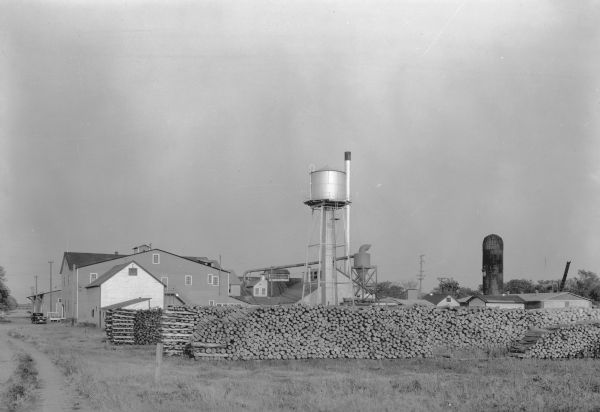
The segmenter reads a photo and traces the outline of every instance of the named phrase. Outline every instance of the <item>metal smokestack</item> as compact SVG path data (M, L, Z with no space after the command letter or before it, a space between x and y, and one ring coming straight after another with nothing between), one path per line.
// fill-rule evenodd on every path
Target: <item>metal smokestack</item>
M345 254L347 258L345 266L345 271L347 276L351 277L350 250L350 192L350 174L351 168L350 164L351 160L351 152L346 150L345 155L345 164L346 186L346 199L347 203L345 208L346 216L346 229L345 233L346 237L345 242Z
M346 200L350 202L350 168L351 156L351 152L347 151L345 153L345 164L346 184Z

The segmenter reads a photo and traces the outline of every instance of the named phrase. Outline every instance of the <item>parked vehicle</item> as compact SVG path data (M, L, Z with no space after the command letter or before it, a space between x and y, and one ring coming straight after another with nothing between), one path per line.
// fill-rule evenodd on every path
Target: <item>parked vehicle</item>
M47 317L42 313L32 313L31 316L31 322L34 324L46 324L47 322Z

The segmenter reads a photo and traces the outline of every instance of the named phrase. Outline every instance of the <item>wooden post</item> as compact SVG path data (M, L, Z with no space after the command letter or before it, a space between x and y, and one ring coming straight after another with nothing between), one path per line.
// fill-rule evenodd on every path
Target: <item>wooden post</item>
M158 384L160 380L161 371L163 354L163 342L158 342L156 348L156 356L155 371L154 380L156 384Z

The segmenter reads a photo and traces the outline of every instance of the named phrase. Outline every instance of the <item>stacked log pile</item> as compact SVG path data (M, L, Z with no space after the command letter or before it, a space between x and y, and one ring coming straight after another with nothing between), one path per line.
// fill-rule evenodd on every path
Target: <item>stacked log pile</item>
M199 313L185 308L176 308L163 311L160 322L160 330L161 340L163 343L164 353L168 355L181 355L185 352L186 347L192 340L194 330L199 318Z
M600 323L585 323L583 324L565 325L548 328L546 332L530 347L525 351L523 357L529 358L550 359L593 357L600 357Z
M600 312L592 310L534 311L489 309L491 308L445 310L423 307L398 308L378 307L341 307L274 306L249 309L241 307L213 308L199 308L195 310L201 319L186 352L196 358L263 359L352 358L375 359L425 357L431 356L437 347L474 348L507 347L513 342L522 338L530 327L543 327L561 323L600 318Z
M112 342L112 320L113 310L108 310L105 315L105 330L107 337L110 342Z
M473 348L488 349L492 347L512 348L529 357L569 357L593 354L600 356L600 349L594 343L600 341L600 311L591 309L544 310L506 310L487 308L461 308L443 309L419 306L409 307L393 307L299 306L242 307L238 306L216 307L173 308L163 311L158 322L159 311L131 311L117 310L107 313L106 323L107 335L112 342L120 344L128 343L152 344L161 339L166 355L187 354L197 359L292 359L349 358L372 359L430 357L439 347L468 349ZM594 322L592 326L573 325L581 321ZM557 324L572 325L556 329Z
M132 310L118 309L110 311L108 312L112 312L109 317L110 319L110 333L109 337L111 342L115 344L135 344L134 333L134 324L136 312ZM109 324L107 321L107 334L108 336Z
M521 357L525 357L524 353L525 355L542 337L556 328L548 327L543 329L534 327L534 328L529 329L521 339L511 344L509 350L511 356Z
M157 344L161 339L160 327L162 315L162 309L152 309L150 310L139 311L135 313L134 326L134 343L138 345Z

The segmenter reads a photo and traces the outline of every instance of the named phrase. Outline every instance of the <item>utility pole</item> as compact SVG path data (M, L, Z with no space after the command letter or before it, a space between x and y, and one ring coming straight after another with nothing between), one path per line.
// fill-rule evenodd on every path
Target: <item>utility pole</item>
M53 261L48 261L48 262L50 266L50 292L52 292L52 267Z
M425 277L423 269L424 259L425 254L422 254L419 256L420 260L420 267L419 274L417 277L417 278L419 281L419 298L422 294L422 281L424 278Z
M37 275L33 276L35 277L35 294L37 297L38 291L38 277Z

